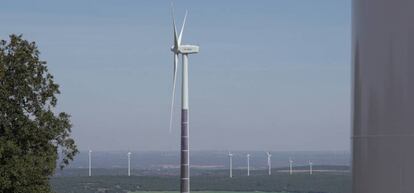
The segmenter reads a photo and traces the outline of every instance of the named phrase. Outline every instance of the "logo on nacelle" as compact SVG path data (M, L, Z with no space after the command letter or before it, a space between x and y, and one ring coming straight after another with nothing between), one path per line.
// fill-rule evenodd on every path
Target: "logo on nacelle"
M187 54L195 53L199 52L199 47L195 45L183 45L179 47L179 51L182 53Z

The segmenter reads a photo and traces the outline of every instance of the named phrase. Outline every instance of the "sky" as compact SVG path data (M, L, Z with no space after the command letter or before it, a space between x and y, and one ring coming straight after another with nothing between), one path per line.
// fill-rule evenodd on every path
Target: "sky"
M174 3L177 22L180 26L186 9L189 13L183 37L183 43L200 45L200 53L189 56L190 90L190 145L192 150L226 150L301 151L338 150L350 150L351 67L350 63L351 15L351 0L278 0L242 1L238 0L178 1ZM8 39L9 34L23 34L24 38L36 42L41 52L41 59L47 61L49 70L55 77L61 91L56 112L64 111L70 114L73 125L72 132L79 149L108 150L179 150L180 112L180 95L177 91L173 132L169 133L169 113L172 83L173 57L170 48L173 43L171 11L171 1L130 0L16 1L3 0L0 7L0 39Z

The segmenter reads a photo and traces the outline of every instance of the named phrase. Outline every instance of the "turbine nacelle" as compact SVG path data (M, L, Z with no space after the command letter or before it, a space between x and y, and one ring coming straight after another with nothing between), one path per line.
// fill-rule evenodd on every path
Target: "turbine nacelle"
M181 54L191 54L198 53L199 51L199 46L193 45L181 45L178 50Z
M172 46L171 51L177 54L194 54L199 52L199 46L195 45L181 45L177 48L173 47Z

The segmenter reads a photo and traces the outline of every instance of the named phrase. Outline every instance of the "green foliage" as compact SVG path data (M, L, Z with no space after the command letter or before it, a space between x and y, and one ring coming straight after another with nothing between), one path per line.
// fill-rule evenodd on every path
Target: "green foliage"
M193 191L191 192L202 193L290 193L288 192L259 192L261 191L250 192L236 191L238 192L230 191ZM127 192L130 193L179 193L179 191L137 191L135 192Z
M267 175L265 170L253 170L251 176L246 176L245 170L234 170L234 175L232 179L228 177L228 170L211 170L204 174L191 176L191 191L213 191L219 193L216 191L243 192L278 192L301 193L351 193L351 176L349 172L315 172L311 176L307 172L290 175L286 172L280 172L274 171L271 176ZM102 192L109 193L127 193L131 192L144 193L162 193L160 191L178 191L180 175L158 175L154 176L150 175L142 176L137 175L131 176L122 175L114 176L107 175L85 176L77 176L67 176L55 177L51 179L53 189L58 193L98 193ZM82 174L88 174L85 168ZM143 174L143 170L136 174ZM124 173L127 171L123 168ZM222 171L226 171L225 175ZM169 193L175 192L165 192Z
M54 172L56 168L56 160L59 159L59 150L61 151L60 166L62 168L69 163L78 152L74 140L70 137L71 129L70 116L63 112L57 114L53 111L57 103L56 95L59 94L59 86L53 80L53 76L47 71L46 62L39 59L39 52L35 43L24 40L21 36L11 35L9 42L1 39L0 44L0 163L0 192L15 193L46 193L51 191L48 182L50 177Z

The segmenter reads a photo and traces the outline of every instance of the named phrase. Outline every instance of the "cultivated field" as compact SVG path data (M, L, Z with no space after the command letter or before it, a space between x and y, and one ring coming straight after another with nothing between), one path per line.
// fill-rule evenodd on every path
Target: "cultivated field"
M305 172L297 172L292 175L275 169L271 176L266 175L266 170L258 170L252 171L252 176L246 176L245 170L235 170L233 179L228 177L228 170L197 170L198 175L194 175L191 179L191 191L209 191L199 193L208 193L212 190L214 193L241 192L271 192L278 193L282 192L301 193L351 193L351 174L345 171L315 172L312 176ZM162 193L158 191L168 191L168 193L179 190L179 175L150 175L140 176L136 175L132 176L118 175L98 175L90 177L70 175L66 176L55 177L50 180L56 193L122 193L137 192ZM345 167L329 167L333 170L340 170Z
M254 192L246 192L240 191L236 192L232 191L193 191L191 192L198 193L290 193L288 192L283 191L281 192L256 192L258 191ZM179 191L136 191L134 192L127 192L130 193L179 193Z

